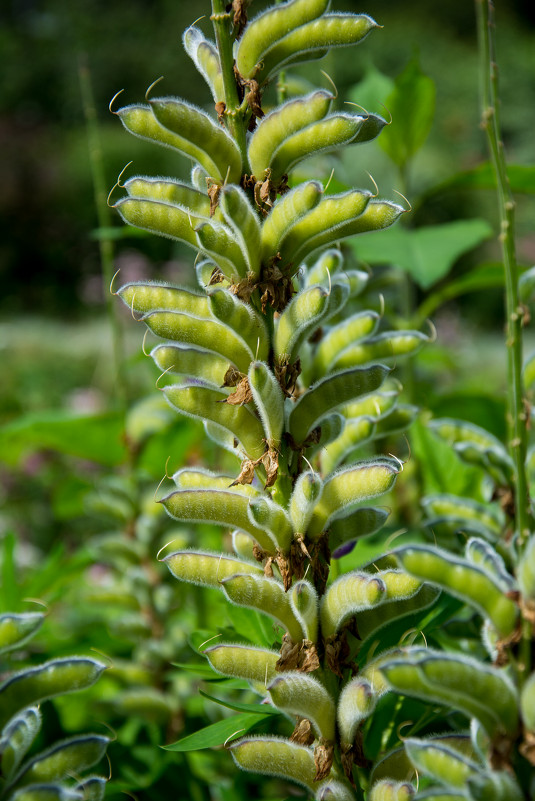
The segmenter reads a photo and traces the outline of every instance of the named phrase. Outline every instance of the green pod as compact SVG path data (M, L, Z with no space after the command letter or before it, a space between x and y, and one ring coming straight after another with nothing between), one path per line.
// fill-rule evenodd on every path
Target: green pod
M226 130L219 126L202 110L179 99L166 97L150 100L150 107L155 118L163 127L182 140L181 150L196 160L208 173L211 177L219 182L239 183L242 169L241 156L237 146Z
M316 801L355 801L355 796L352 790L345 782L329 779L322 783L315 796Z
M239 557L250 560L254 559L254 539L240 530L234 530L232 533L232 546L234 551Z
M380 393L373 393L363 398L345 405L340 410L348 420L365 416L371 417L374 421L378 421L382 417L390 414L396 406L400 389L394 390L387 390Z
M514 776L510 774L508 770L486 772L482 770L468 777L466 786L471 798L475 801L486 801L491 798L491 801L525 801L525 796Z
M343 416L336 411L322 419L321 423L319 441L310 445L307 449L307 458L310 459L322 453L324 448L331 442L338 438L341 434L345 425L345 420Z
M36 667L22 669L8 677L0 686L0 731L13 716L22 709L56 696L86 688L94 684L106 666L95 659L82 657L66 657L68 658L55 659Z
M518 615L518 610L514 602L507 597L495 577L484 569L483 565L477 566L449 552L430 546L412 545L399 548L394 551L396 558L403 569L420 579L433 583L476 608L483 616L489 618L501 636L508 636L514 630Z
M496 481L512 484L514 479L514 465L503 444L493 435L481 427L468 422L449 418L430 420L429 428L439 437L449 443L463 460L480 465L489 471Z
M206 295L187 289L162 283L150 282L131 282L121 287L117 293L124 303L133 311L141 313L146 313L157 310L173 311L185 314L201 319L206 319L211 317L210 307Z
M416 791L413 785L407 782L400 782L389 779L382 779L375 783L371 789L369 795L369 801L410 801L414 796ZM460 799L450 799L450 801L460 801ZM418 798L422 798L421 794Z
M302 443L311 431L317 426L321 419L333 411L339 406L352 400L360 395L365 395L378 389L390 371L383 365L374 365L368 368L359 368L338 372L319 380L299 398L293 407L288 419L288 428L292 436L297 443Z
M234 364L242 372L247 372L251 360L253 355L243 339L227 326L216 320L200 319L184 313L163 311L156 311L144 315L142 320L157 336L183 344L201 348L216 354Z
M331 369L342 369L364 364L380 359L395 359L400 356L413 355L417 353L425 343L429 342L429 337L417 331L386 331L364 342L350 345L340 352L338 356L331 364Z
M299 622L304 633L305 638L313 642L317 642L318 634L318 597L314 586L304 579L294 583L291 588L289 594L291 607L296 618Z
M199 224L200 219L193 216L179 206L148 199L127 197L120 200L113 206L125 222L138 228L169 238L184 242L194 248L198 249L198 243L194 227Z
M289 33L323 14L328 7L330 0L292 0L270 8L253 18L249 23L239 43L236 58L237 69L244 78L253 78L260 68L262 62L268 50Z
M372 534L381 529L388 517L389 511L383 508L366 507L357 509L346 517L332 520L329 526L329 544L333 557L337 558L337 550L358 539Z
M441 742L417 738L407 738L404 742L405 749L412 763L419 773L432 778L443 784L458 788L464 787L470 775L481 770L479 765L458 751Z
M197 69L207 83L215 102L224 101L225 97L223 80L218 52L213 42L205 38L203 33L196 26L192 25L185 30L183 37L183 44L186 51L194 63Z
M41 729L41 714L38 707L30 707L17 714L2 731L0 739L0 755L3 776L7 781L11 781L16 771Z
M470 498L466 498L444 493L425 496L421 501L427 517L426 524L432 526L439 521L448 523L456 530L460 528L482 535L487 539L495 541L501 536L505 523L503 512L499 507L478 502Z
M135 176L128 180L123 187L131 197L156 201L168 204L180 206L184 211L189 212L196 217L210 217L210 199L207 194L191 186L169 178L164 179L144 176Z
M223 275L233 282L237 279L244 278L247 274L249 267L245 254L238 243L232 230L227 225L211 220L202 222L195 228L196 246L206 254L210 259L216 263Z
M232 603L259 611L269 616L282 625L289 635L293 642L298 643L303 639L302 627L295 617L287 594L279 581L260 575L248 574L250 575L235 575L221 581L222 589Z
M328 741L334 741L336 716L335 704L334 700L320 681L308 673L296 671L286 671L273 679L267 688L275 706L284 712L306 718L311 721L316 731L318 738L323 738Z
M208 648L203 653L215 671L225 676L242 679L264 685L267 689L267 685L277 674L276 665L280 657L280 652L250 645L230 644L219 644Z
M160 501L173 518L185 522L208 522L217 525L238 528L254 537L265 551L273 552L276 545L265 531L254 526L248 517L247 510L249 501L247 497L231 490L217 490L205 488L196 488L171 492Z
M361 462L339 470L325 479L323 495L313 514L308 530L309 536L315 537L328 527L332 518L346 516L343 512L349 513L354 505L386 493L392 488L400 468L399 461L385 457L377 457L373 460Z
M31 785L16 790L10 797L10 801L84 801L84 797L81 792L77 790L58 783L40 783Z
M196 467L194 468L183 468L174 473L172 477L175 484L178 489L194 489L198 488L229 491L250 498L254 498L260 495L259 491L250 485L244 485L238 484L231 487L235 477L226 474L216 473L203 467Z
M291 136L307 126L324 118L329 111L333 98L332 94L324 90L318 90L306 96L292 99L277 107L262 119L251 138L248 149L248 156L252 174L259 180L263 179L266 170L270 168L273 157L278 148Z
M97 734L85 734L67 739L57 743L40 753L23 766L13 782L18 787L36 783L44 783L62 780L73 774L78 775L94 765L103 758L110 739L105 736Z
M177 579L202 586L207 586L218 589L223 579L238 573L252 573L263 574L263 570L259 564L227 555L189 550L173 552L165 557L162 561L167 564L170 571Z
M311 470L302 472L295 483L288 507L290 519L295 533L302 535L306 532L314 509L321 497L323 489L323 481L319 475Z
M333 637L347 619L357 613L382 603L386 589L384 582L378 575L374 576L363 572L353 571L342 576L329 586L321 601L320 616L323 638Z
M322 323L326 323L334 317L338 315L344 307L349 299L350 293L350 283L346 275L342 274L335 277L332 283L329 294L327 310L322 319Z
M279 319L275 332L273 345L276 358L280 360L286 357L293 363L302 342L311 335L315 328L319 325L328 306L329 296L327 289L317 286L313 286L298 293L286 306Z
M353 745L360 724L370 716L375 707L377 699L369 682L361 678L357 677L346 683L339 697L337 711L338 727L342 744L348 746Z
M226 288L230 287L230 282L228 278L225 278L219 269L216 263L210 259L203 259L195 265L196 280L205 293L209 294L217 289ZM215 271L217 271L221 280L216 284L210 284Z
M275 502L268 496L260 496L250 499L248 510L248 514L251 521L255 526L269 533L272 540L277 543L278 548L281 552L288 553L293 533L291 524L287 514L284 509Z
M154 347L150 354L159 369L163 372L186 376L192 376L209 382L218 387L222 386L229 364L228 360L216 354L195 348L172 345L162 344Z
M304 272L304 278L306 286L310 286L318 284L330 289L332 282L333 275L340 273L344 263L344 258L342 253L334 247L323 252L308 269ZM344 271L344 275L347 276L347 271Z
M350 298L355 298L359 296L367 285L370 278L369 274L361 270L349 270L345 272L350 284Z
M299 185L285 194L276 201L262 225L261 232L261 259L264 264L268 264L270 260L278 253L281 243L288 232L306 213L310 211L319 203L323 193L323 185L317 181L308 181Z
M520 708L523 722L527 731L530 732L535 732L535 673L532 673L525 682L522 688L520 698Z
M379 314L373 311L363 311L355 314L327 330L321 340L314 354L313 369L314 375L319 377L325 374L337 357L345 348L374 333L380 320Z
M106 784L108 780L104 777L96 775L86 777L76 785L75 792L80 793L84 801L103 801L104 796L105 794Z
M424 610L431 607L440 596L440 590L427 584L423 584L412 594L400 599L387 598L386 602L375 608L361 612L358 618L358 627L359 635L363 643L373 637L377 637L381 629L394 621L420 614ZM379 574L383 576L384 572Z
M257 277L260 271L261 236L261 229L258 216L248 199L244 191L238 186L231 184L226 184L221 191L219 199L219 204L224 220L234 235L245 257L248 267L247 272Z
M535 535L531 535L521 556L518 564L517 573L517 578L520 591L524 599L531 601L535 600Z
M428 703L440 703L457 710L468 716L477 718L491 736L500 733L515 734L518 724L518 700L516 690L504 671L472 658L459 654L449 654L426 648L408 648L384 661L380 667L381 672L392 689L400 693L421 699Z
M242 769L256 773L281 777L296 782L310 790L314 790L318 785L314 780L316 770L314 760L314 753L311 748L292 742L287 739L273 736L264 735L255 737L246 737L231 743L228 747L237 766Z
M326 446L321 453L321 463L322 469L325 473L329 473L335 470L347 457L350 453L373 438L376 428L376 423L371 417L361 417L356 419L346 421L344 428L340 436Z
M503 559L489 543L477 537L471 537L468 541L465 548L465 555L468 561L480 566L484 571L494 577L504 593L515 590L517 585L514 578L507 570Z
M256 408L261 420L269 447L277 449L280 445L284 421L284 398L280 385L265 361L253 361L249 368L248 378Z
M378 439L405 431L417 418L420 411L419 407L408 404L401 404L387 416L378 420L375 428L374 439Z
M44 622L45 616L43 613L36 612L34 613L5 613L0 615L0 654L10 651L23 644L37 632Z
M240 300L233 294L224 290L214 292L210 297L209 302L213 315L245 342L251 354L256 354L256 358L267 359L269 351L269 339L264 321L261 315L250 306Z

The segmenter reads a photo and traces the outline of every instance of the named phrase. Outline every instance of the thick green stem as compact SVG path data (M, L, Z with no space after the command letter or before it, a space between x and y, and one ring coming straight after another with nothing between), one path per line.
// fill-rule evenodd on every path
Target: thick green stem
M514 234L514 211L515 205L508 179L500 123L498 103L498 85L497 67L494 55L494 30L493 7L491 0L476 0L481 67L482 101L482 126L486 133L497 185L500 226L500 240L504 269L506 293L506 334L508 381L508 426L509 448L515 467L515 502L516 524L520 547L525 543L529 534L530 520L530 505L525 463L527 442L526 411L522 382L523 312L519 301L518 284L518 266L516 260Z

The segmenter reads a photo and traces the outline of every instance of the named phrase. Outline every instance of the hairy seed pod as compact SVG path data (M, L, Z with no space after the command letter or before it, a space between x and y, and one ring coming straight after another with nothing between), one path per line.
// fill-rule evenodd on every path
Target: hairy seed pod
M424 344L429 342L429 337L417 331L386 331L364 342L350 345L340 352L338 356L331 363L331 369L346 369L350 367L365 364L378 359L394 359L399 356L412 355L416 354Z
M358 676L345 684L339 698L337 712L338 726L342 745L351 746L354 742L358 728L363 720L367 719L374 710L376 703L376 697L370 684Z
M359 340L374 333L380 319L379 315L371 310L355 314L329 329L325 333L315 352L313 365L314 375L319 376L324 375L339 353Z
M399 389L386 389L380 393L373 393L361 399L352 402L341 407L340 410L346 418L351 419L367 416L377 421L382 417L390 414L396 406L399 393Z
M41 714L38 707L29 707L14 717L2 732L0 739L0 752L2 763L2 774L10 782L17 769L37 736L41 727Z
M492 798L492 801L524 801L525 797L514 776L511 775L508 770L496 771L491 772L480 770L479 772L469 776L466 783L466 788L469 793L471 798L478 799L483 799Z
M195 228L196 246L206 254L210 259L216 263L223 275L233 282L237 279L247 276L248 266L245 254L242 250L232 231L227 225L212 220L202 222Z
M318 737L329 741L334 739L336 714L334 700L319 680L307 673L295 671L287 671L276 677L267 687L275 706L284 712L309 719L315 728Z
M484 540L477 537L471 537L466 544L465 551L466 558L475 565L479 565L485 572L493 576L501 587L503 592L506 593L516 589L516 583L514 578L507 570L503 559L491 545Z
M215 102L224 101L225 94L219 57L217 49L213 42L206 39L200 29L192 25L186 29L183 35L183 44L186 51L194 63L197 69L207 83Z
M497 540L501 535L505 524L505 520L502 510L498 507L482 503L469 498L463 498L453 495L444 493L425 496L421 502L427 516L426 523L430 527L439 523L446 523L454 530L461 528L465 530L479 534L493 541Z
M208 301L205 295L192 290L166 284L153 282L130 282L119 289L117 293L128 307L134 312L145 313L157 310L174 311L183 313L200 319L204 319L212 317Z
M223 386L224 378L229 366L228 360L213 353L194 348L163 344L155 347L150 354L161 371L186 376L192 376L211 383L217 387Z
M358 619L359 635L363 643L373 637L377 637L381 629L393 621L408 617L420 613L433 605L440 595L440 590L427 584L423 584L416 592L402 599L386 599L386 602L375 608L361 612ZM379 575L384 576L384 572Z
M166 556L162 561L167 564L170 571L177 579L198 585L219 588L223 579L238 573L252 573L263 574L262 568L256 563L222 554L186 550L174 552Z
M332 248L323 252L315 261L310 268L303 272L303 278L306 286L310 286L318 284L327 288L331 288L332 279L334 275L340 273L344 264L344 257L340 250ZM344 275L349 274L344 269Z
M86 777L75 786L74 790L81 795L84 801L103 801L108 779L104 777L96 775L91 775L93 776Z
M278 148L292 135L312 123L324 118L329 111L333 96L324 90L317 90L304 97L292 99L281 105L264 117L251 138L248 149L248 156L252 174L259 180L263 178L266 170L270 168L273 157Z
M267 442L269 447L278 449L281 441L284 421L284 399L281 388L273 373L264 361L253 361L249 368L248 378L254 401L263 426Z
M11 650L23 644L38 631L44 621L44 613L6 613L0 615L0 654Z
M302 217L319 203L323 192L323 185L317 181L308 181L294 188L277 200L262 225L261 233L262 251L262 262L266 264L277 255L281 243L288 232Z
M329 779L322 783L315 796L316 801L354 801L355 796L352 790L344 782L331 779Z
M245 78L253 78L267 51L281 39L297 28L322 15L329 5L329 0L292 0L270 8L253 18L249 23L240 41L236 57L236 65L241 75Z
M320 615L323 637L332 637L349 617L362 610L368 609L382 602L386 590L386 586L380 577L370 575L362 572L354 571L339 577L327 590L322 599L320 610Z
M250 500L248 510L249 517L255 526L268 532L272 540L277 543L277 546L282 552L287 553L291 543L293 531L289 518L284 509L267 496L259 496Z
M249 499L245 496L230 490L220 490L205 488L174 491L160 500L170 515L175 519L186 522L208 522L218 525L238 528L254 537L263 549L269 552L274 552L275 544L265 531L253 525L247 514Z
M236 575L223 580L222 587L226 595L232 603L254 609L273 618L282 625L294 642L300 642L304 636L301 626L294 616L290 603L289 598L280 582L266 577L252 575Z
M110 741L108 737L97 734L83 734L57 743L40 753L24 765L16 779L17 786L26 786L35 783L43 783L61 780L73 774L78 775L91 767L101 760Z
M226 644L222 643L205 649L204 653L214 670L223 675L263 684L267 689L267 685L277 674L276 665L280 657L280 652L254 646L237 644Z
M290 604L296 618L301 625L306 639L312 642L317 642L318 634L318 597L314 586L304 579L294 583L289 592L290 600Z
M519 562L517 572L518 583L520 591L525 600L535 601L535 535L532 535L529 539Z
M407 738L404 742L405 749L412 763L419 773L432 778L446 785L460 788L464 787L469 776L481 770L479 765L462 754L457 750L443 743L417 738Z
M341 434L345 425L345 419L340 413L336 412L323 418L321 423L319 440L316 444L312 443L307 449L307 456L309 459L322 453L323 449L331 442L338 438Z
M230 288L230 280L224 276L219 269L217 264L212 259L201 259L195 266L195 272L198 283L207 295L224 288ZM210 283L215 273L218 273L219 281L215 284Z
M295 532L302 535L306 532L314 509L321 497L323 489L323 482L319 474L309 470L304 472L300 475L295 483L289 505L289 515Z
M325 473L329 473L335 470L348 456L353 451L373 438L377 427L375 421L369 417L362 417L352 420L347 420L340 436L326 446L321 453L321 463L322 469Z
M400 782L390 779L382 779L373 785L369 794L369 801L410 801L414 796L416 791L412 784L405 782ZM449 801L461 801L454 797ZM446 801L446 799L437 799L437 801Z
M233 233L245 257L247 264L247 275L251 272L252 276L258 276L260 269L261 229L258 217L244 191L239 187L228 183L221 189L219 204L225 222Z
M186 211L180 207L175 205L152 200L127 197L117 202L114 207L126 223L162 236L184 242L194 248L198 247L194 226L199 224L200 219L192 216Z
M194 468L183 468L174 473L172 477L175 484L178 489L197 489L197 488L222 490L231 492L251 498L255 498L260 496L260 492L250 485L244 485L238 484L230 487L235 477L226 474L216 473L203 467L196 467Z
M488 471L493 478L499 483L514 484L514 466L512 460L502 443L493 435L481 427L468 422L449 418L430 420L429 428L442 439L451 444L461 459L470 463L479 465Z
M302 342L311 335L315 328L319 325L328 306L329 295L326 289L318 286L314 286L299 293L286 306L279 319L274 337L274 350L276 358L281 360L285 357L289 358L290 362L294 361L297 353Z
M329 546L334 557L337 558L336 550L360 538L370 535L381 529L389 515L389 511L383 508L365 507L357 509L346 517L332 520L329 526Z
M279 776L294 781L310 790L318 786L314 779L316 771L314 761L314 754L311 748L291 742L287 739L264 735L256 737L245 737L230 744L229 749L237 766L244 770L267 775Z
M322 318L322 324L325 324L340 313L348 301L350 296L350 283L348 279L345 275L341 275L335 276L330 289L327 309Z
M250 560L254 559L254 539L240 530L234 530L232 533L232 548L239 557Z
M321 420L325 416L342 404L350 402L356 397L372 392L379 388L388 374L389 369L383 365L374 365L365 369L357 368L340 372L319 380L307 391L301 396L294 406L289 416L288 427L291 434L297 443L303 442L309 433Z
M180 206L184 211L189 212L196 217L210 217L210 200L206 192L200 191L194 187L169 178L158 178L143 176L135 176L125 182L124 187L130 197L152 200L168 204Z
M233 330L246 344L251 354L257 354L259 359L267 359L269 350L269 338L267 334L265 323L261 315L250 306L242 302L234 295L227 291L223 290L214 292L210 297L209 302L213 315L229 328Z

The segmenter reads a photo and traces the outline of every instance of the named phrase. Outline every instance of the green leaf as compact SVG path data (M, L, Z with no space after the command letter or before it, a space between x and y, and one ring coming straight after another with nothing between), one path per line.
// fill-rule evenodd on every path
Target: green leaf
M460 256L492 236L493 230L487 221L480 219L471 219L408 230L399 225L383 231L381 237L377 238L364 236L356 238L351 244L358 258L363 261L372 264L391 262L407 271L422 289L427 289L446 275Z
M267 718L270 714L238 714L212 724L193 734L189 735L170 745L161 746L164 750L173 751L191 751L205 749L224 744L227 740L235 734L243 735L260 722Z
M366 70L364 78L350 91L350 100L355 103L359 104L369 112L385 114L384 104L387 98L394 90L395 85L393 80L379 71L374 66L370 65ZM331 190L333 188L331 181Z
M426 297L418 310L418 319L421 323L434 314L436 309L453 299L469 293L495 288L504 287L504 270L502 262L488 262L479 265L457 279L451 280L444 286Z
M485 190L496 190L496 183L494 171L490 162L485 162L472 169L455 174L426 193L425 198L451 189L458 190L466 189ZM529 165L507 165L507 173L511 189L514 193L527 194L535 194L535 166Z
M277 716L282 714L280 710L266 704L229 702L231 701L220 699L212 696L202 690L199 690L200 695L220 705L233 710L250 714L259 714L267 717L272 716Z
M434 116L436 91L433 80L421 71L417 58L413 58L396 80L394 89L386 99L385 104L392 116L392 123L384 129L378 141L381 147L398 167L403 168L421 147L428 136Z

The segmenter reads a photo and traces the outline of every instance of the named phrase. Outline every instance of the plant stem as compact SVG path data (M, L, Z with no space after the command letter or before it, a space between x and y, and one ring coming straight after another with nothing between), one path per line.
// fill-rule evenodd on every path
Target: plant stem
M518 283L518 266L516 260L514 234L514 212L515 204L508 179L500 123L498 100L498 78L495 54L493 4L490 0L476 0L479 45L481 62L482 120L481 124L486 133L497 186L500 224L500 241L504 268L506 297L506 330L508 393L507 401L508 411L507 420L508 426L509 450L515 466L515 509L519 548L525 543L529 535L530 517L528 486L525 464L527 443L526 412L522 378L523 348L523 311L519 302Z

